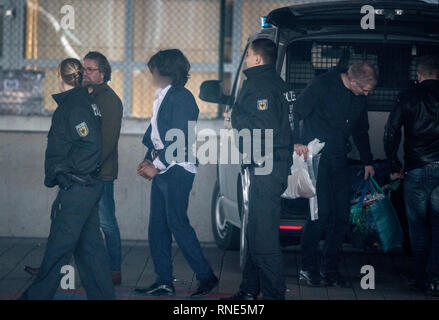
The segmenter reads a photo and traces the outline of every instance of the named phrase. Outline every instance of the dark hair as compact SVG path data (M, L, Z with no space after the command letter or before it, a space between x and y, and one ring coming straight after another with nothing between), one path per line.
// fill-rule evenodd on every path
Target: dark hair
M111 71L112 73L111 67L107 59L102 53L95 51L90 51L92 52L87 53L84 59L91 59L96 61L98 65L99 70L104 74L104 82L107 82L111 80Z
M274 64L276 63L277 55L277 48L274 42L268 39L256 39L251 43L251 47L254 52L259 55L261 55L263 60L265 64Z
M80 61L76 59L72 58L67 58L62 61L59 66L59 73L64 82L74 87L80 87L82 82L83 68Z
M430 55L426 55L419 57L417 60L417 70L421 75L439 77L439 58L438 56Z
M167 50L160 51L153 55L149 60L147 64L150 71L152 72L155 68L161 76L168 77L172 78L172 85L176 86L178 85L183 86L188 82L189 76L190 64L188 60L180 50L176 49L171 49Z

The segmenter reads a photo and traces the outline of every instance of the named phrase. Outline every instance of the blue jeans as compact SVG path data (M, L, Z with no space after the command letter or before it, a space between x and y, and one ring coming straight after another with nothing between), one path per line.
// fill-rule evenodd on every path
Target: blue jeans
M109 255L110 263L110 270L113 272L121 272L121 242L120 233L115 213L114 190L114 181L104 181L104 190L101 198L99 202L99 213L100 225L105 236L106 247Z
M409 228L410 237L413 255L415 279L419 285L424 285L430 281L439 277L439 164L430 164L423 167L408 171L404 180L404 196Z
M203 254L195 232L190 224L187 213L190 192L192 188L195 175L187 171L179 165L175 165L166 172L154 177L151 189L150 214L149 225L149 242L151 255L157 277L156 282L159 284L172 284L173 280L173 272L171 255L172 235L173 235L185 258L195 273L198 280L205 280L209 279L213 276L213 272Z

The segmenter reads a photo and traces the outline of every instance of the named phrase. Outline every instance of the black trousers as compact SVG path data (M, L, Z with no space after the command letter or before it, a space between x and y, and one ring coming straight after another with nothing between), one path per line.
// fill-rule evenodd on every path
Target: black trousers
M92 186L82 186L75 183L68 191L60 190L52 208L52 222L44 256L39 273L31 285L23 294L20 299L45 300L53 298L59 286L62 277L61 268L70 263L72 256L74 256L81 282L85 289L88 299L95 299L102 300L115 298L113 285L110 272L108 255L102 238L98 213L98 202L101 197L104 185L100 181Z
M346 159L329 159L322 157L319 164L318 175L316 189L318 204L318 210L319 220L311 221L309 216L302 233L301 244L302 269L316 272L321 271L327 274L338 272L339 253L349 225L350 207L350 201L352 197L351 176L351 171ZM325 237L325 242L322 257L321 265L319 271L319 244L323 234Z
M261 291L264 299L277 300L283 300L285 297L285 292L286 288L283 270L283 260L279 237L279 232L281 209L281 196L287 186L287 179L290 167L290 163L286 161L275 161L273 165L273 170L271 174L267 175L255 175L253 169L250 170L249 211L247 230L247 241L248 245L247 256L243 272L243 279L239 290L256 295Z

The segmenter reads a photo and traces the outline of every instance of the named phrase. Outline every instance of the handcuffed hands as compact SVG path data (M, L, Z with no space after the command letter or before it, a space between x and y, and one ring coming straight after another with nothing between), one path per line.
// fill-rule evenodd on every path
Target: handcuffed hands
M142 177L146 179L151 180L157 175L159 171L150 160L144 160L138 165L137 170L137 174Z

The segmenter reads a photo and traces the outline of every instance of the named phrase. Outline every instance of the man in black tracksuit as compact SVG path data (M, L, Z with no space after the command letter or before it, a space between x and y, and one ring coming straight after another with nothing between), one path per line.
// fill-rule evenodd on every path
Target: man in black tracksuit
M261 290L265 299L272 299L281 300L285 298L285 283L282 265L282 256L279 238L279 231L281 208L281 195L287 187L287 179L291 163L293 149L292 132L289 120L289 102L292 98L292 94L285 83L276 72L275 68L276 52L276 46L272 41L265 39L254 40L247 52L246 62L248 69L244 71L247 78L243 85L232 111L232 127L238 130L247 129L251 132L255 129L273 129L273 152L266 150L264 142L260 147L265 151L265 156L271 158L273 164L271 172L263 174L258 174L258 161L255 157L249 166L250 178L248 221L246 234L248 246L246 260L244 264L243 277L239 292L228 299L237 300L255 300ZM253 140L251 150L258 149L258 142ZM263 165L267 165L267 160Z
M50 233L40 270L30 287L24 292L20 299L49 299L53 298L63 276L62 267L69 264L72 256L74 256L81 280L89 299L114 299L114 291L109 268L109 263L99 226L99 219L97 207L103 188L102 182L99 178L99 169L102 149L100 115L98 107L94 104L89 95L86 88L76 87L52 96L58 105L52 119L52 123L48 136L45 163L45 177L44 184L50 188L59 186L58 194L52 206L51 223Z
M293 110L294 134L298 143L295 147L299 154L307 155L308 149L304 146L316 138L325 143L320 160L316 189L318 204L318 220L311 221L309 216L302 234L301 244L302 266L300 273L300 281L312 286L317 286L321 285L345 287L351 285L338 272L339 253L347 230L350 212L350 201L352 196L351 177L351 171L347 161L347 155L351 150L351 145L349 140L351 136L358 149L365 168L364 178L374 174L372 163L373 158L370 149L368 131L369 127L367 112L366 97L376 84L376 76L373 67L365 62L353 64L347 72L340 72L335 68L315 78L298 97ZM319 268L319 257L318 246L323 231L326 235L321 268ZM299 123L303 119L301 134L299 132Z

